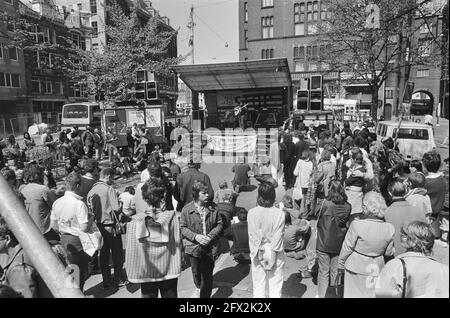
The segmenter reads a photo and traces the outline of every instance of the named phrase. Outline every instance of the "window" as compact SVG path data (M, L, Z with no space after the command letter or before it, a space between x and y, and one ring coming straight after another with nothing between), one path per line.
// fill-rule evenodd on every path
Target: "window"
M90 0L90 11L92 14L96 14L97 12L97 0Z
M9 59L14 60L18 60L17 48L15 47L10 47L9 50Z
M296 61L295 64L295 72L303 72L305 71L304 64L303 62Z
M1 72L0 73L0 87L2 87L6 86L5 83L5 73Z
M4 44L0 43L0 59L3 59L3 45Z
M308 21L312 21L313 19L313 4L312 2L308 2L307 5L307 19Z
M78 3L77 5L78 11L82 11L82 3Z
M262 0L262 8L269 7L273 7L273 0Z
M317 32L317 26L314 24L308 24L308 34L316 34Z
M397 139L407 139L424 140L428 140L428 130L424 129L418 129L404 128L400 128ZM397 133L397 129L396 127L393 131L393 135L394 137Z
M386 89L385 92L385 98L388 99L392 99L393 97L394 90L392 89Z
M11 74L11 79L12 87L15 87L20 88L20 78L19 74Z
M31 84L33 94L34 93L40 93L40 83L39 79L34 77L34 78L31 79Z
M306 51L306 58L307 60L311 59L312 55L312 48L311 46L307 46Z
M248 49L248 31L246 30L244 30L244 48L247 49Z
M49 28L45 27L42 28L43 40L44 42L49 43L50 41L50 35Z
M245 2L244 5L244 22L247 23L249 18L248 6L248 2Z
M98 35L98 22L95 21L91 23L91 25L93 29L93 34L91 35L96 36Z
M299 48L298 47L294 47L294 53L293 54L294 58L298 57L298 50Z
M62 83L60 82L54 82L53 85L53 92L56 94L63 94L62 85Z
M98 51L99 50L98 45L99 47L98 43L93 43L92 46L92 50L94 51Z
M313 72L311 71L317 71L317 65L315 64L309 64L309 71Z
M323 21L327 20L327 9L325 4L321 3L321 10L320 19Z
M273 25L274 21L274 17L272 16L270 17L264 17L260 20L262 20L262 38L273 38L274 36L274 27Z
M43 90L43 93L46 94L51 94L52 92L52 85L51 81L45 80L47 81L43 81L43 88L42 86Z
M299 49L298 54L298 58L303 59L307 58L305 56L305 48L304 46L300 46Z
M421 70L417 70L417 77L429 77L429 70L427 69L423 69Z
M274 58L274 49L262 49L261 52L261 59L269 59Z
M313 2L313 20L316 21L318 20L319 9L319 5L317 1Z
M302 22L302 24L295 24L295 36L301 36L305 35L305 26Z
M50 43L56 44L56 33L53 29L49 29L49 39Z
M318 58L319 54L318 46L313 46L312 49L312 57L314 58Z

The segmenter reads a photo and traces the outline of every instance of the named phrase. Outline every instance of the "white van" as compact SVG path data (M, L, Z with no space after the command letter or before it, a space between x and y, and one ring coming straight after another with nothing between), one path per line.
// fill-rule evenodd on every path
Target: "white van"
M404 158L409 161L414 158L422 158L423 154L436 148L434 137L433 129L431 126L414 122L402 121L397 140L399 149ZM399 122L395 121L383 121L378 123L376 130L377 140L381 141L385 136L391 137L395 140Z

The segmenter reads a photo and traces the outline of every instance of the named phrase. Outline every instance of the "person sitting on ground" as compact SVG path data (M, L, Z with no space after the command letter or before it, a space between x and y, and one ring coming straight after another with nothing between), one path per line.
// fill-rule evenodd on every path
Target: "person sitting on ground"
M402 227L400 235L401 243L406 252L398 256L386 264L381 271L376 284L375 295L380 298L449 298L449 266L436 261L432 256L434 241L434 236L428 224L418 221L414 221ZM405 269L407 277L404 277Z
M228 195L232 195L233 197L233 199L236 199L238 195L240 195L238 193L231 189L228 189L228 185L226 180L223 180L219 182L219 190L216 191L215 194L214 202L218 204L219 203L224 202L224 196ZM234 201L232 202L234 205L236 200L232 200Z
M251 170L250 166L246 163L245 164L245 159L244 157L240 157L237 164L233 166L232 170L235 174L234 178L232 183L235 191L238 193L245 187L250 184L250 180L248 174Z
M427 220L430 221L430 217L432 212L431 202L429 197L427 194L427 190L424 188L425 184L425 177L421 172L417 172L409 175L407 180L409 191L406 195L405 198L411 205L417 207L420 211L424 213Z
M278 208L284 211L284 212L288 212L290 215L292 220L296 220L300 218L300 212L299 210L294 208L293 200L291 196L286 194L285 194L282 199L276 206Z
M241 264L251 264L250 257L249 241L248 230L247 217L248 211L244 208L239 208L237 211L237 217L234 217L230 229L233 242L231 249L231 253L235 261Z
M142 173L142 171L143 171L147 168L148 162L146 158L147 157L145 154L143 149L141 148L139 148L136 154L133 155L134 167L134 169Z
M119 201L121 205L122 211L126 216L130 217L135 214L136 214L135 201L135 190L133 186L130 186L126 187L124 192L119 195Z
M284 251L286 252L286 256L294 258L298 260L302 259L306 256L304 251L311 235L311 229L310 225L308 221L304 219L299 219L292 221L291 217L289 213L285 211L285 229L283 237L284 247Z

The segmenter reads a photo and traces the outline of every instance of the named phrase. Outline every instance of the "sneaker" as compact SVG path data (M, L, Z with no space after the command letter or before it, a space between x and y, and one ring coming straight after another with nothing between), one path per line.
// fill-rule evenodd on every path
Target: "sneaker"
M120 281L116 283L116 287L123 287L131 283L127 280L120 280Z

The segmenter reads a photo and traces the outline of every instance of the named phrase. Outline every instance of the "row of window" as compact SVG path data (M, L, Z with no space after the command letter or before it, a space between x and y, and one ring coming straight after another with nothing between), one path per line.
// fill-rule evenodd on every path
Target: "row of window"
M317 46L317 45L308 46L306 45L298 45L300 46L295 46L293 50L293 54L294 58L308 60L312 58L317 58L324 55L326 50L326 46L324 45Z
M261 59L270 59L274 58L274 49L262 49L261 52Z
M31 88L33 93L52 94L63 94L63 86L62 82L58 81L53 81L49 79L43 79L35 77L34 76L31 80Z
M0 44L0 59L4 59L8 57L10 60L14 60L17 61L18 59L18 49L15 47L13 47L5 48L3 44ZM8 55L6 56L5 52L8 52Z
M0 87L14 87L19 88L21 87L20 82L20 75L18 74L6 73L0 72Z

